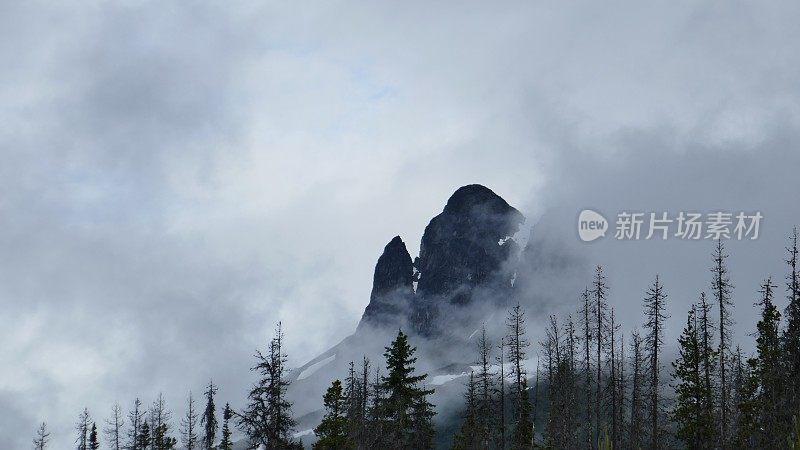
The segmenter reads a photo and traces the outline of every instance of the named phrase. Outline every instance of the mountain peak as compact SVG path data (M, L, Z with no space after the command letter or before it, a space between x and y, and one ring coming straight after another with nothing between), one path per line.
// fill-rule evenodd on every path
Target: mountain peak
M490 189L480 184L470 184L459 188L454 192L448 200L444 210L445 213L455 214L468 212L473 208L479 205L485 205L490 211L498 213L508 212L515 209L508 204L505 200Z

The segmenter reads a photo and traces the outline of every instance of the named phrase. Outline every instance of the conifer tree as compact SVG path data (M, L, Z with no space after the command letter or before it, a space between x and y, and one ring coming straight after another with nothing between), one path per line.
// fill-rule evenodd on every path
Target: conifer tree
M233 416L233 410L231 409L229 404L226 404L223 413L223 423L221 433L221 440L217 450L233 450L232 433L230 427L230 421Z
M211 380L204 394L206 398L206 405L200 420L201 427L203 428L203 436L201 444L201 448L204 450L213 450L216 438L216 434L218 427L218 422L216 414L216 408L214 400L214 396L216 395L218 388L213 384L213 380Z
M517 415L517 419L512 436L511 447L514 450L529 450L533 448L533 426L530 402L528 396L528 389L527 378L522 378L520 389L521 397L518 407Z
M482 326L478 337L477 346L478 357L476 362L478 367L478 371L476 375L477 405L477 409L475 418L476 422L476 426L479 434L480 448L488 449L492 441L493 424L491 420L494 416L493 400L492 395L493 390L492 379L492 375L490 371L491 361L491 344L487 338L485 326Z
M696 449L702 449L713 448L713 417L703 403L707 396L702 367L701 341L698 332L697 308L693 305L689 312L686 326L678 340L679 346L679 355L677 360L672 363L675 382L676 405L671 416L677 426L677 437L684 442L687 448Z
M37 430L35 438L33 440L34 450L46 450L48 444L50 439L50 434L47 430L46 422L42 422Z
M584 420L584 438L587 448L593 448L594 444L593 436L595 435L594 426L592 400L593 387L592 386L593 372L591 366L592 328L592 319L594 316L591 311L590 300L590 294L588 286L581 295L581 306L579 312L581 331L581 336L583 359L583 374L584 382L582 398L586 408Z
M142 450L147 450L151 448L152 440L150 427L148 421L144 421L138 429L136 436L134 439L134 448Z
M133 405L133 409L128 413L129 425L130 423L127 433L127 442L125 448L127 450L144 450L144 448L139 445L139 437L141 429L144 423L146 423L145 412L141 402L138 397L136 398Z
M99 450L100 446L97 429L96 424L93 422L90 429L87 447L90 450Z
M496 435L496 447L501 450L505 450L506 446L506 391L505 387L506 383L505 364L505 338L501 338L498 347L498 355L496 361L498 365L496 388L497 402L497 413L498 419Z
M532 427L530 405L527 389L526 373L523 364L529 343L526 337L525 322L525 314L519 304L511 309L507 322L508 333L506 338L509 350L509 360L515 380L512 390L514 399L514 416L512 442L512 448L519 449L530 448L532 440Z
M647 434L650 439L649 448L656 450L664 446L663 438L662 415L663 406L660 394L660 377L661 363L659 357L664 344L664 322L667 318L665 306L666 294L657 274L653 284L648 290L644 303L646 322L644 326L648 331L644 341L647 348L647 355L649 382L647 395L648 405L648 427Z
M620 415L621 409L619 403L620 398L619 387L620 384L616 348L616 338L620 326L616 323L614 309L611 308L609 332L610 334L610 365L609 382L608 384L610 396L611 415L610 440L613 445L618 445L618 439L620 434L621 420Z
M407 335L399 331L397 337L385 351L387 375L381 378L380 388L385 393L379 404L380 417L390 425L384 429L381 438L382 448L427 449L432 445L433 431L432 423L433 409L426 397L434 392L421 386L428 374L415 375L415 365L417 359L414 355L417 349L409 344Z
M769 278L760 286L761 297L757 303L761 308L761 318L757 324L756 345L756 360L755 375L759 381L758 399L760 428L759 445L766 447L780 446L785 440L784 428L781 422L784 390L782 385L781 358L781 351L779 339L779 330L780 314L773 301L775 287Z
M643 434L644 426L644 406L645 360L642 339L637 331L632 332L631 354L632 373L631 378L630 423L628 431L627 448L635 449L644 448Z
M197 428L198 424L198 414L195 406L195 402L192 394L190 390L187 402L187 408L185 416L181 419L180 430L181 441L185 450L197 450L198 446L198 432Z
M718 395L719 401L719 446L724 450L730 438L730 393L731 395L729 369L727 361L730 353L730 335L733 324L730 311L733 306L731 299L732 289L725 260L728 256L725 252L723 242L719 239L713 255L714 264L711 269L712 273L712 290L718 310L719 317L718 321L719 343L717 356L719 360L719 391Z
M452 449L455 450L474 450L480 448L480 437L477 432L478 430L476 417L477 413L477 404L476 383L474 377L474 372L470 372L465 395L464 393L465 404L462 416L462 425L459 431L455 434Z
M76 426L77 436L75 442L78 450L88 450L88 441L90 428L91 418L89 414L88 409L85 408L83 412L79 416L78 423L77 421Z
M257 364L251 369L259 374L259 379L248 395L249 402L246 408L239 416L239 426L247 436L251 446L256 447L262 445L268 450L277 450L297 448L300 444L294 441L291 433L295 425L291 412L291 404L286 397L286 391L290 382L285 378L287 357L282 348L283 335L279 321L275 335L269 345L269 353L265 356L260 351L256 352Z
M789 268L789 272L786 277L786 285L788 304L785 310L786 326L782 336L783 356L785 373L784 378L788 393L784 406L785 410L791 414L797 414L800 410L800 274L798 270L798 229L794 226L787 251L789 255L786 261Z
M151 442L152 450L171 450L177 446L177 439L171 436L172 428L170 422L173 414L167 409L166 402L162 393L159 393L156 399L150 409L149 414L149 427L151 435Z
M757 443L759 423L759 403L758 394L759 384L757 374L757 360L754 358L748 358L746 367L742 362L741 352L737 350L735 371L740 379L739 386L736 393L736 405L737 419L736 434L732 437L734 447L738 449L745 449L758 448Z
M608 285L601 266L597 266L595 272L593 283L592 293L594 320L595 366L596 373L595 384L594 413L596 431L597 435L595 439L600 439L599 432L601 427L605 425L602 414L603 405L602 360L603 353L605 353L608 327L607 308Z
M177 439L173 437L169 434L169 426L167 422L164 422L157 426L152 432L151 446L153 450L174 450L177 446Z
M121 406L116 402L112 408L112 417L106 420L106 426L103 431L107 441L111 450L121 450L123 447L123 436L122 436L124 424L123 412Z
M344 393L341 381L337 379L333 381L331 385L323 396L325 412L322 422L313 430L318 438L312 448L315 450L343 450L355 448L348 438L349 423L346 416L347 404L347 398Z
M697 330L698 334L698 343L700 350L700 368L702 377L701 406L705 409L704 413L704 417L708 417L715 418L715 386L714 377L717 372L717 350L713 347L714 334L713 336L714 324L711 317L712 311L712 305L708 303L705 292L701 292L699 302L696 309L696 314L698 322ZM713 426L709 433L709 443L719 443L719 426Z

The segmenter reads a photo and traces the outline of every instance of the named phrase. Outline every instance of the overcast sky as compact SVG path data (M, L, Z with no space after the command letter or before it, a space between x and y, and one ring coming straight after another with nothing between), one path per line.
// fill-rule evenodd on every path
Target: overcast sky
M741 295L736 317L746 338L758 281L771 273L782 283L782 249L792 224L800 221L797 196L800 134L800 3L788 1L542 2L199 2L145 1L0 2L0 309L0 448L27 449L39 421L48 420L55 448L68 448L78 413L85 406L101 421L115 400L127 407L138 394L147 405L160 390L178 414L190 389L198 394L211 376L221 385L220 401L240 405L250 381L250 354L270 337L275 323L283 320L292 364L300 365L352 332L368 300L374 263L388 240L400 233L415 256L423 229L459 185L484 183L546 229L592 264L605 263L626 322L635 326L642 294L654 273L662 272L673 299L673 329L698 291L707 288L710 242L616 243L579 244L574 229L579 207L593 207L612 214L619 210L761 210L766 217L759 241L731 244L734 283Z

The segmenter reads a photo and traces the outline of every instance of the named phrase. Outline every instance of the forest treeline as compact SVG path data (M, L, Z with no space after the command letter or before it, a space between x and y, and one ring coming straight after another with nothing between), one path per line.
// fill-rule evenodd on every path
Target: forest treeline
M610 300L612 292L601 265L580 295L573 315L549 317L540 343L529 341L524 308L518 305L509 310L502 339L492 343L485 327L477 334L474 366L466 378L459 425L451 440L453 450L602 449L800 449L800 280L796 227L790 237L785 256L786 274L781 283L767 276L752 301L761 313L753 331L755 350L747 356L733 339L733 291L724 243L717 240L711 258L708 291L701 291L687 312L675 355L665 356L665 327L669 298L667 288L657 273L642 298L643 322L628 334L622 331ZM202 396L205 406L200 409L191 393L176 431L162 395L148 408L137 398L125 415L121 406L115 404L100 430L86 409L78 415L76 449L80 450L106 448L116 450L163 450L176 449L233 450L232 429L238 428L251 448L290 450L303 448L294 433L296 425L286 393L289 384L280 323L264 354L258 350L253 370L259 376L249 393L246 407L237 412L226 404L219 412L214 400L218 388L210 382ZM366 357L357 365L352 361L345 380L333 380L323 397L324 417L315 430L314 450L433 449L435 407L428 401L434 390L426 388L426 375L415 370L416 356L408 336L401 331L386 348L384 368L378 370ZM41 424L34 439L35 450L46 450L50 437L45 423Z

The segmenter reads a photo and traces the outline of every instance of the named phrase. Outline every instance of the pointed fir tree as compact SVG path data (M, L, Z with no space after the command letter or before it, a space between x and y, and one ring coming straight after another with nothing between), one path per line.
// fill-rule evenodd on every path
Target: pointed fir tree
M35 438L33 440L34 450L46 450L48 444L50 440L50 434L47 430L47 426L45 422L42 422L38 428L36 434Z
M192 393L190 390L187 402L187 408L185 416L181 420L180 430L181 442L185 450L197 450L198 446L198 415Z
M105 436L111 450L122 450L123 446L123 433L124 421L122 407L116 402L112 408L112 414L111 418L107 419L105 428L103 430Z
M217 450L233 450L232 433L230 426L230 421L233 417L233 410L231 409L229 404L226 404L223 413L223 423L221 433L221 440Z
M581 305L578 313L580 320L581 333L583 385L583 390L581 398L585 406L585 416L583 421L582 440L588 449L593 447L593 437L595 434L595 426L592 403L593 393L593 371L591 365L592 358L591 353L593 330L592 320L594 316L591 310L590 297L590 292L587 286L581 296Z
M171 450L177 446L177 439L171 435L172 429L171 421L172 415L171 411L167 407L163 394L159 393L156 399L150 409L149 414L149 425L151 436L151 442L152 450Z
M149 422L145 421L141 425L138 429L134 442L135 442L131 448L135 448L141 450L147 450L151 448L152 440L151 432Z
M97 450L100 448L100 444L96 424L93 422L90 429L87 447L90 450Z
M165 422L157 426L152 433L151 445L153 450L174 450L177 446L177 439L169 434L169 424Z
M495 432L495 439L496 447L501 450L505 450L506 446L506 379L505 366L506 362L505 357L505 338L501 338L498 347L498 354L496 358L496 362L498 366L495 393L497 400L497 428Z
M657 274L653 285L647 290L647 296L644 300L644 311L646 320L644 328L648 331L643 341L646 347L648 376L647 407L647 435L649 439L649 448L656 450L664 446L664 432L662 420L663 400L660 394L661 387L660 383L661 367L660 354L664 344L664 322L668 317L666 313L665 302L667 296Z
M518 303L509 313L506 323L508 331L506 338L508 344L509 354L508 358L510 363L515 383L511 387L514 402L513 406L514 412L512 426L512 448L525 449L532 445L532 428L530 400L528 396L526 374L524 363L527 350L530 344L526 336L525 319L525 312Z
M761 308L761 318L757 324L756 345L756 361L755 374L760 384L758 395L760 433L758 444L765 448L774 448L783 444L788 430L784 428L781 420L783 416L782 403L784 392L782 384L781 350L779 336L780 313L774 303L774 291L775 287L769 278L760 286L761 297L757 303Z
M480 448L480 438L477 425L477 403L476 384L474 376L474 372L470 372L466 391L464 395L465 403L462 414L462 424L460 430L455 434L452 449L455 450L471 450Z
M492 375L490 370L491 364L491 344L487 337L485 326L482 326L477 342L476 349L478 354L477 363L478 370L475 376L476 381L477 399L477 404L476 425L480 438L481 448L489 448L493 439L493 418L495 417L493 403L493 384Z
M596 439L600 438L599 432L601 428L606 426L603 414L604 405L603 398L603 385L602 378L603 356L607 347L607 342L608 321L607 312L608 306L607 302L608 292L608 287L602 267L598 265L595 270L595 274L592 286L592 309L594 316L595 367L596 373L595 381L594 416Z
M716 418L715 411L716 389L715 376L717 372L718 359L717 350L714 346L714 332L715 326L712 317L712 306L708 301L705 292L701 292L699 301L697 305L696 312L698 323L697 329L698 335L698 343L700 350L700 367L702 378L702 392L701 406L705 409L704 413L704 417ZM719 427L715 425L709 432L708 442L715 444L719 442Z
M758 395L759 383L757 375L757 360L753 358L748 358L746 367L742 362L741 352L737 350L736 371L740 380L736 395L735 407L737 414L736 434L732 437L733 447L739 449L758 449L757 442L759 431L759 402Z
M341 381L337 379L333 381L331 385L327 390L323 398L325 414L322 420L318 426L314 428L314 432L318 439L313 445L311 449L318 450L344 450L353 449L354 447L348 438L349 422L346 416L347 404L347 398L344 393Z
M520 389L521 394L521 400L518 405L517 418L512 435L511 442L511 448L514 450L528 450L533 449L533 426L531 408L531 404L528 395L528 389L527 378L522 378Z
M75 441L77 450L88 450L88 441L90 428L91 418L88 409L85 408L80 415L75 427L77 432L77 436Z
M784 379L788 394L784 403L784 407L788 414L800 414L800 274L798 270L798 229L794 226L790 239L789 245L786 249L789 255L786 261L789 270L786 279L786 287L788 304L785 310L786 326L782 336Z
M631 363L632 367L631 382L630 416L628 429L627 448L638 449L645 447L643 438L644 424L644 412L645 408L644 397L644 386L646 382L645 371L645 358L642 338L637 330L632 333L631 354Z
M733 324L731 317L731 310L733 306L731 298L732 288L725 261L728 256L725 251L722 241L718 240L713 254L712 279L712 292L718 311L718 322L719 344L717 354L719 363L718 367L719 373L719 390L718 394L719 414L719 428L718 435L720 447L725 449L730 438L730 415L731 411L730 398L731 392L729 366L728 361L731 347L730 340L731 331Z
M213 384L213 380L211 380L208 385L204 394L206 399L206 405L200 420L201 427L203 430L203 435L201 443L201 448L204 450L213 450L216 439L216 433L219 425L216 414L216 408L214 400L214 396L216 395L218 388Z
M275 335L269 345L269 353L265 356L260 351L256 352L257 364L251 369L259 374L259 379L248 395L249 402L245 409L239 416L239 426L248 438L251 446L255 447L262 445L268 450L296 449L300 444L293 439L292 433L295 423L291 413L291 404L286 397L286 392L290 383L286 377L286 366L287 356L282 350L283 335L279 321Z
M713 448L713 435L714 421L709 409L703 403L707 396L702 367L701 341L698 332L697 308L693 305L689 312L686 326L678 339L679 347L679 355L677 360L672 363L675 394L675 407L672 413L672 419L675 423L677 428L677 437L685 444L686 448L697 449L704 449Z
M432 422L433 409L426 397L434 392L426 389L422 385L428 374L415 375L416 349L409 344L407 335L399 331L397 337L385 351L387 375L381 378L380 386L384 396L380 401L379 411L381 417L389 426L384 429L380 440L382 448L423 449L432 446L433 431Z
M140 400L136 398L133 405L133 409L128 413L129 425L130 423L127 433L127 442L125 448L127 450L145 450L145 447L139 446L139 439L142 426L147 423L144 409ZM148 438L149 436L149 426L148 428Z

